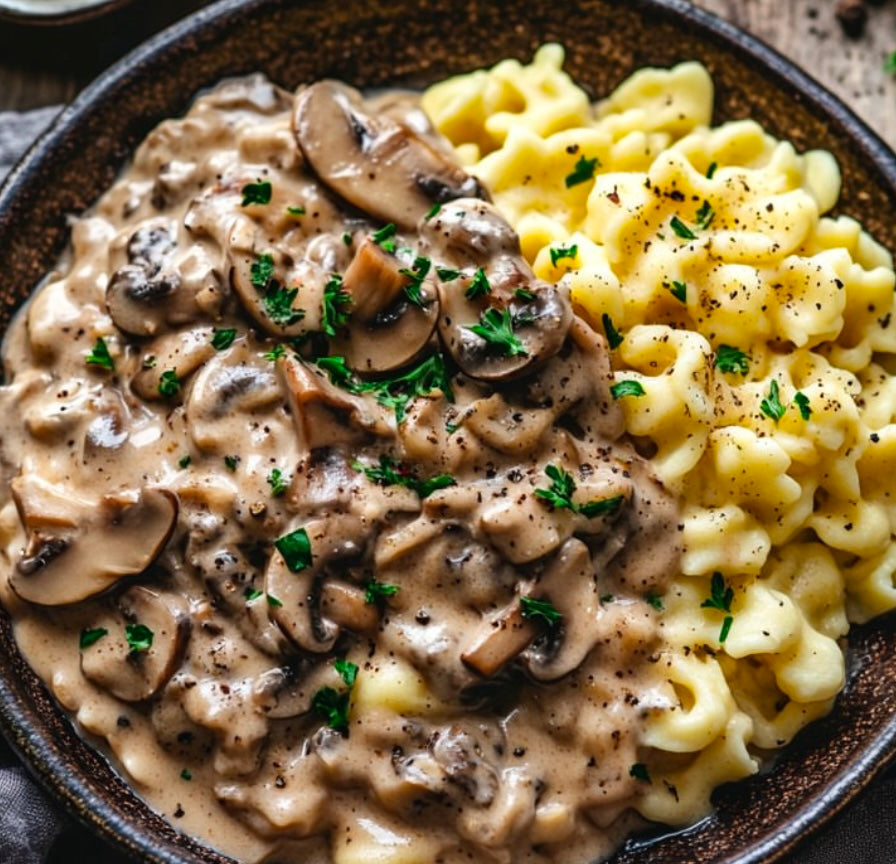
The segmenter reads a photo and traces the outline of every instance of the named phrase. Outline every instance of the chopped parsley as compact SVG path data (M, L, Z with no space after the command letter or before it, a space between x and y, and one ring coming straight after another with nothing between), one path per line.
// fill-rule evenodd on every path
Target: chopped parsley
M114 368L114 361L110 354L105 341L102 337L98 337L93 348L85 357L86 364L99 366L113 372Z
M535 300L536 296L533 292L527 289L521 287L514 290L514 296L520 300L527 303Z
M519 601L523 618L532 621L540 621L545 624L550 628L558 626L563 617L561 612L548 600L539 600L532 597L523 595L519 597Z
M142 366L145 369L155 368L157 364L157 358L153 355L148 355L143 359Z
M312 562L311 546L309 537L305 528L300 528L275 540L274 545L281 554L289 570L293 572L300 572L308 568Z
M129 648L132 653L140 653L148 651L152 645L154 636L153 631L145 625L138 623L133 624L128 624L125 629L126 640Z
M344 232L342 235L342 240L345 246L351 246L353 239L352 235L348 232Z
M578 253L578 248L576 243L568 247L564 247L550 248L550 257L552 265L556 267L558 262L563 259L575 259Z
M358 669L357 665L343 659L337 659L334 663L334 667L341 677L348 689L342 692L330 687L321 688L313 695L311 704L312 710L324 719L330 728L340 732L346 736L348 732L348 718L351 692L356 680Z
M883 67L885 74L896 75L896 51L894 51L886 58Z
M425 220L431 219L439 213L443 206L439 203L435 203L430 209L425 216Z
M301 206L289 206L285 209L287 213L292 216L301 216L306 214L305 208Z
M642 782L648 783L652 782L647 766L643 763L634 763L630 768L629 772L630 776Z
M279 468L273 468L266 479L271 488L271 493L273 497L280 497L288 488L291 481L289 477L283 475Z
M653 608L658 611L664 611L664 604L661 596L658 595L653 592L649 592L644 595L644 600Z
M678 300L683 303L687 303L687 286L684 282L673 280L668 290Z
M449 474L441 474L426 480L420 480L414 472L399 463L395 463L387 454L381 454L379 458L379 466L366 467L357 459L351 464L354 469L362 472L373 482L383 486L398 485L415 491L422 500L440 489L456 485L455 479Z
M708 167L705 175L707 179L712 179L718 167L718 163L713 160Z
M704 200L697 212L695 218L695 222L699 230L706 230L715 218L715 214L713 209L707 200Z
M268 593L266 597L269 608L278 608L283 606L283 603L276 597Z
M779 396L779 387L777 381L774 379L770 382L768 396L762 400L760 404L760 409L762 413L772 419L777 423L786 411L786 407L781 403Z
M388 223L370 236L372 241L388 252L394 253L396 246L394 239L397 229L395 223Z
M382 583L373 578L364 584L365 594L365 602L370 605L375 605L383 601L385 598L393 596L399 591L399 587L392 584Z
M79 645L82 650L92 646L102 638L108 634L108 629L101 627L95 628L88 628L81 631Z
M260 181L253 183L249 183L243 186L241 190L242 198L241 206L260 205L265 205L270 203L272 191L272 187L270 181Z
M298 288L287 289L274 282L274 287L266 293L263 299L263 303L266 313L273 323L285 327L301 321L305 316L305 311L301 309L293 309L293 303L298 293Z
M334 667L341 677L346 685L350 688L354 686L358 671L358 666L352 662L344 659L338 659L334 661Z
M412 267L400 269L399 273L409 278L410 282L403 290L406 299L412 304L423 309L430 301L425 300L422 295L422 281L429 274L432 264L429 258L419 256L414 259Z
M341 277L335 273L330 279L324 289L322 303L321 329L327 336L336 337L338 329L343 328L348 322L350 315L349 307L353 304L351 296L343 287Z
M679 238L687 240L696 240L696 235L677 215L672 217L670 222L670 226L674 232Z
M181 771L180 778L186 781L191 781L193 774L186 768Z
M273 276L274 270L274 261L272 256L268 253L264 253L256 258L250 266L250 280L253 286L258 290L263 290L267 287Z
M279 343L271 349L263 354L263 359L274 362L286 356L286 347L281 343Z
M236 455L225 455L223 460L228 470L232 472L235 472L237 468L240 461L240 457Z
M612 397L617 400L624 397L631 396L639 397L646 395L643 387L639 381L628 379L613 384L610 389Z
M157 391L164 397L169 398L174 396L180 391L181 383L179 378L175 369L171 369L161 373Z
M233 343L236 336L236 330L232 328L219 329L215 328L213 332L210 342L214 348L219 351L229 348Z
M719 637L719 642L724 643L729 633L733 620L731 613L731 605L734 594L733 588L726 586L722 573L716 570L712 575L711 586L711 596L701 603L701 608L715 609L727 613L723 621Z
M247 603L255 600L262 596L263 592L256 588L250 586L245 589L243 593Z
M489 295L491 291L491 287L485 274L482 268L478 268L472 278L470 283L465 292L466 297L472 300L481 297Z
M505 356L527 356L528 352L513 331L513 320L509 309L498 310L494 307L489 307L480 316L480 323L475 325L465 325L465 329L469 330L484 339L496 352Z
M623 337L615 327L609 315L605 312L602 316L602 323L609 347L613 349L617 348L623 341Z
M574 513L578 513L590 518L600 515L610 515L616 512L623 502L623 496L619 495L604 499L597 499L581 505L575 503L572 498L577 487L571 474L558 466L549 463L545 468L545 473L552 482L548 489L536 488L534 492L535 496L541 500L545 501L555 509L568 509Z
M179 459L178 464L181 469L185 469L190 465L192 461L192 457L188 454L183 456Z
M566 188L570 188L593 179L596 168L601 164L597 157L589 159L582 155L578 160L575 165L572 172L566 176L565 181Z
M797 407L803 420L809 420L812 413L808 397L802 392L798 391L794 397L793 402Z
M722 372L737 373L745 376L749 370L749 356L735 347L723 344L719 346L716 352L715 366Z
M440 280L448 282L458 279L461 275L461 271L455 269L443 267L437 267L436 272Z
M435 390L440 390L449 402L453 401L453 394L450 385L443 355L435 353L401 376L370 381L360 381L348 367L344 357L338 356L321 357L316 361L318 366L326 372L331 382L352 393L371 393L381 405L392 408L399 423L405 419L408 404L416 397L428 395Z

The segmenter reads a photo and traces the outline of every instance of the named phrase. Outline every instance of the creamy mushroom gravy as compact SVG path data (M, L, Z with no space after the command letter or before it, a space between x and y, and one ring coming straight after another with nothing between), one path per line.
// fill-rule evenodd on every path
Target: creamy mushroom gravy
M413 103L388 95L366 102L345 86L323 81L291 95L254 76L225 83L151 133L119 180L73 228L70 261L49 278L10 328L4 352L2 473L13 494L1 513L7 567L1 590L23 652L83 730L105 746L139 793L179 828L242 860L583 862L608 853L626 830L638 788L639 730L645 711L670 702L653 671L657 614L650 602L678 567L677 507L622 435L604 339L575 315L563 290L534 278L513 232L475 180L453 164Z

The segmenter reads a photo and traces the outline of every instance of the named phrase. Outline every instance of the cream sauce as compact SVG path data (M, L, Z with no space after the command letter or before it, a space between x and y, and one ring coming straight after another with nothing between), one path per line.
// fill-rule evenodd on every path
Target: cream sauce
M16 319L5 342L1 470L14 495L0 513L7 576L0 588L25 656L90 738L104 747L140 794L177 827L242 860L363 861L372 848L386 860L580 862L608 854L630 825L629 808L639 793L639 736L644 713L671 700L654 671L657 630L652 595L660 595L679 557L677 508L624 437L603 339L576 317L562 291L533 278L512 231L476 184L445 157L418 110L389 96L364 104L349 90L325 83L290 95L256 77L223 84L150 134L121 178L73 229L71 255ZM325 699L351 705L345 726L322 710ZM106 345L113 369L84 361L101 349ZM416 371L418 386L381 384ZM333 660L358 667L352 687ZM488 328L504 331L503 347L480 336Z

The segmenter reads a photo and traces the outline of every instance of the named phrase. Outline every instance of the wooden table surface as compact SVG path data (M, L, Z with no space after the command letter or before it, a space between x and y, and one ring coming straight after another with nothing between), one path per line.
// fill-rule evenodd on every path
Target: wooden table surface
M884 72L885 59L896 50L896 0L867 2L868 20L864 35L859 40L846 37L835 16L836 0L695 0L695 4L747 29L781 51L841 97L896 150L896 75ZM31 28L0 21L0 109L23 109L68 101L101 70L151 33L206 4L200 0L144 0L104 18L66 28Z

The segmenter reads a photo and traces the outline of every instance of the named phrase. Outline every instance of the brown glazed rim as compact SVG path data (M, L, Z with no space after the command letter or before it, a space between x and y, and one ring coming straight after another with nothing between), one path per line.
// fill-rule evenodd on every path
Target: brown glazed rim
M792 140L798 148L823 147L832 151L841 163L844 183L840 211L858 217L884 245L896 250L896 155L844 105L802 71L756 39L681 0L491 0L342 0L222 0L153 38L103 74L66 109L9 176L0 194L0 328L54 264L68 238L67 215L81 213L112 181L133 148L159 119L182 112L194 91L223 77L260 69L286 87L320 76L340 77L362 86L423 82L513 56L528 60L537 44L557 40L567 46L567 67L594 95L603 94L637 67L697 58L707 65L717 86L717 119L755 117L773 134ZM777 860L853 798L892 757L896 740L896 630L889 619L853 629L848 639L849 681L833 712L801 733L768 773L716 791L716 813L684 832L630 842L613 857L614 864L756 864ZM122 782L99 753L85 744L16 649L8 616L0 610L0 728L43 786L73 815L114 846L140 860L160 864L222 864L231 860L184 836L151 811Z

